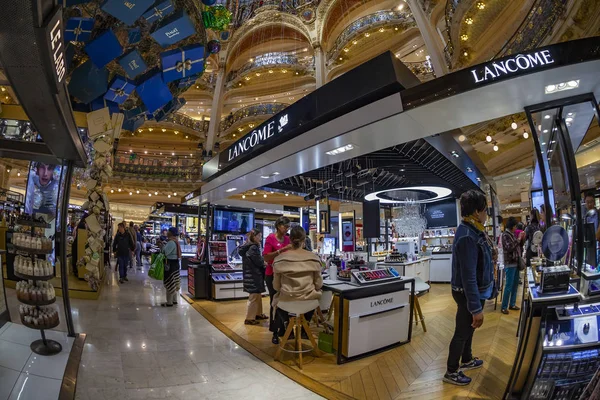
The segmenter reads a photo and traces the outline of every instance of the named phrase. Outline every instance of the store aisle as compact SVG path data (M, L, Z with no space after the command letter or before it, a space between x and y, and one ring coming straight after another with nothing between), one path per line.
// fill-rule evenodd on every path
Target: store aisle
M114 272L110 273L98 301L73 299L72 303L76 330L87 334L78 377L76 399L86 400L169 399L310 399L319 397L261 362L230 340L193 309L181 298L178 306L167 308L159 307L164 295L162 284L147 278L147 264L142 271L129 271L129 282L119 285Z

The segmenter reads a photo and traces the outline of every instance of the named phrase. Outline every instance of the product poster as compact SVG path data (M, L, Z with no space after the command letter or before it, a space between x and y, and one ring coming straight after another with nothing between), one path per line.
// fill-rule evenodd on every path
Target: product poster
M39 162L31 162L30 169L28 177L27 188L25 199L25 212L32 215L36 213L42 213L48 215L47 222L53 220L56 216L58 200L59 186L62 168L60 165L46 164Z
M342 221L342 247L343 251L349 252L353 252L355 250L354 245L353 221L349 220L347 221Z

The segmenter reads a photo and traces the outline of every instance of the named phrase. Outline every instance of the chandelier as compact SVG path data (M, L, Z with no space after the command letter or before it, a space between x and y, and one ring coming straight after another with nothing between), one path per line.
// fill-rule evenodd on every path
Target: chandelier
M420 237L422 233L426 228L427 221L422 212L420 204L410 202L407 198L407 203L393 209L395 215L392 222L396 233L399 237Z

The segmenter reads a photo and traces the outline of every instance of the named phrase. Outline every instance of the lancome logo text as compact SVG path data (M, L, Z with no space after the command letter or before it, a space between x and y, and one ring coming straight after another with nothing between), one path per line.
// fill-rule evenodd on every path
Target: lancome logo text
M393 303L393 297L391 298L387 298L371 302L370 305L371 308L387 304L389 304Z
M288 115L286 114L279 118L279 122L275 131L275 121L271 121L260 128L253 130L251 133L229 148L228 153L228 162L247 152L257 145L262 143L273 136L276 133L281 133L283 129L288 123Z
M521 70L524 71L554 63L555 62L548 49L534 53L525 55L520 54L512 58L502 61L497 61L486 65L483 69L483 75L475 69L471 70L475 83L479 83L495 79L515 73Z

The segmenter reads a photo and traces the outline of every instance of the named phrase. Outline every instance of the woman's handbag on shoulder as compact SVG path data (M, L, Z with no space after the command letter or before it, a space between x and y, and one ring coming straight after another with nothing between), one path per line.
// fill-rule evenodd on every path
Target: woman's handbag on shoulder
M518 250L514 253L516 253L517 265L518 271L521 271L525 270L526 266L526 264L525 260L519 252Z

